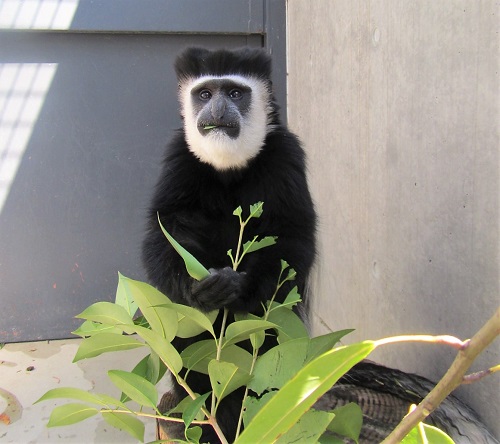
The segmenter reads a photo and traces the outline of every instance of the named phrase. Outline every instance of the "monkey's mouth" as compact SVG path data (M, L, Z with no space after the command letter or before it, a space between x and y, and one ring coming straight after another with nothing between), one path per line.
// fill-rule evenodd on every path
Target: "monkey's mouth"
M228 123L216 123L211 122L207 123L203 123L198 126L198 131L204 136L210 134L223 134L233 139L238 137L240 129L238 124L230 122Z

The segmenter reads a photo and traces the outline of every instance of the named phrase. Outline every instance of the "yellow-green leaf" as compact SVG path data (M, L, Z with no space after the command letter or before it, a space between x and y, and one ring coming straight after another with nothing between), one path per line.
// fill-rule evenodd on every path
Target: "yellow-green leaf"
M77 335L83 338L86 337L105 332L110 333L121 334L123 329L116 326L103 324L96 322L85 320L77 329L72 332L72 334Z
M278 392L256 415L234 444L253 444L257 442L274 442L278 437L287 432L316 401L321 396L343 375L354 365L366 357L374 348L374 342L368 341L335 349L322 355L307 365Z
M137 311L138 307L137 303L136 303L131 294L126 291L120 283L121 278L124 277L121 273L118 273L119 279L115 299L115 304L122 306L132 318L133 318Z
M178 328L176 336L183 338L187 338L195 336L205 331L209 331L214 338L217 338L213 329L213 324L218 315L219 311L215 310L208 313L204 313L192 307L180 304L171 303L169 304L164 304L165 307L177 312L178 320Z
M132 337L119 334L109 333L99 333L83 340L80 345L72 362L76 362L80 360L97 356L103 353L108 352L127 350L144 346L143 343Z
M144 339L151 348L165 364L172 373L177 374L181 370L183 365L182 360L179 354L169 341L168 341L162 336L156 332L144 327L136 326L134 328L137 334Z
M106 405L99 396L78 388L64 387L60 387L49 390L36 401L35 403L51 399L58 399L62 398L73 399L81 401L88 402L100 405Z
M171 303L170 299L154 287L146 283L128 278L120 274L119 286L120 284L126 293L130 294L132 298L136 301L143 315L148 322L152 330L158 333L170 341L174 338L177 332L177 314L172 310L165 307L165 305Z
M103 412L102 415L105 420L111 425L116 428L120 429L127 432L134 438L141 442L145 441L144 440L144 423L131 414L118 412Z
M329 412L313 410L309 410L299 419L297 423L292 426L290 430L280 437L275 444L304 443L317 443L319 438L324 432L335 415L333 413Z
M141 376L130 372L119 370L109 370L108 375L112 382L116 386L131 399L144 406L155 408L158 401L158 393L154 385Z
M254 333L268 329L277 328L276 324L262 320L256 320L251 319L247 320L243 320L234 322L229 325L226 330L225 336L225 340L222 347L226 347L230 345L244 340L249 339L250 335Z
M363 421L363 412L357 403L349 403L333 410L335 417L328 427L328 430L336 433L341 436L349 438L357 443L359 439L359 434L360 434Z
M56 427L74 424L82 421L99 413L98 409L83 404L75 403L70 403L61 406L55 407L51 414L47 427Z
M454 444L454 442L446 433L439 429L433 426L424 423L420 423L417 427L413 428L410 432L401 442L401 444L423 444L427 443L438 444Z
M85 309L83 312L76 316L78 318L94 321L113 326L125 324L126 325L132 325L133 321L131 317L124 308L111 302L102 301L93 304Z
M235 365L236 364L215 360L215 359L209 362L208 369L209 375L213 391L219 403L222 399L240 387L246 384L251 380L252 376L248 373Z

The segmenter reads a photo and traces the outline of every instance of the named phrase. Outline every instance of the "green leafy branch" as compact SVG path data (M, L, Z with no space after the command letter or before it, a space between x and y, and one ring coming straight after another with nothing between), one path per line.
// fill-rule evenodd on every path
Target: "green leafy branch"
M100 413L107 423L125 431L139 441L144 440L144 424L139 418L184 423L184 437L174 437L179 442L198 443L201 436L200 425L211 424L222 443L228 443L216 420L216 413L222 399L241 387L245 387L235 443L274 442L341 442L336 437L346 437L358 442L362 423L362 411L356 404L349 404L331 412L317 411L312 408L315 402L353 366L380 346L396 342L416 340L450 345L460 350L449 381L437 386L438 396L433 392L405 418L403 422L385 442L417 443L432 439L432 443L448 443L452 442L443 432L419 422L460 382L470 382L498 370L498 366L479 374L464 376L466 366L500 333L499 311L471 341L463 342L448 336L405 336L336 347L339 340L352 330L345 330L311 338L301 320L292 309L301 299L295 286L280 304L275 299L285 283L295 279L295 272L283 259L275 290L263 308L263 316L235 315L235 322L228 323L228 311L224 311L221 331L215 332L213 324L220 312L203 313L191 307L174 303L154 287L119 274L115 303L97 302L77 316L85 321L74 333L83 338L73 362L96 357L103 353L145 347L151 351L131 371L111 370L107 373L111 381L122 393L120 399L73 388L58 388L47 391L37 402L60 398L76 401L54 408L47 425L51 427L73 424ZM238 269L245 255L274 244L276 237L255 238L243 243L244 229L252 219L260 217L264 205L260 202L250 207L249 217L243 219L241 207L233 212L239 218L240 230L235 256L230 249L228 254L234 270ZM186 391L187 397L169 412L160 412L156 385L168 369ZM200 281L210 273L166 231L157 217L166 237L183 259L189 274ZM208 375L213 389L205 394L194 393L185 380L192 370ZM195 342L180 353L170 343L176 337L189 338L208 331L212 339ZM274 336L278 344L263 354L259 353L266 336ZM251 353L238 344L248 340L252 346ZM141 409L128 407L130 401L137 403ZM208 410L205 403L211 395L211 406ZM186 369L184 377L179 376L182 369Z
M234 270L237 270L245 255L252 252L275 244L277 237L273 236L268 236L258 241L258 236L256 236L251 240L242 245L244 230L252 218L259 218L263 212L263 202L259 202L250 206L250 212L248 217L244 221L242 215L242 209L240 206L232 213L239 218L240 228L238 241L235 256L232 255L232 248L227 253L231 260ZM241 251L242 247L244 251Z

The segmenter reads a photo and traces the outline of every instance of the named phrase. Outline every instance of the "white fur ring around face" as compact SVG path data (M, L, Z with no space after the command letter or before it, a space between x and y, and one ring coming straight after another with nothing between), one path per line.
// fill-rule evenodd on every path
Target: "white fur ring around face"
M258 154L262 147L269 128L270 94L268 87L265 83L254 78L237 75L231 75L222 77L206 76L189 81L180 86L180 102L184 106L182 110L186 138L190 151L201 161L209 164L219 170L225 170L233 168L243 168L253 158ZM200 84L214 78L231 80L249 87L253 93L249 111L246 115L241 117L240 133L238 137L233 139L222 131L211 130L203 136L198 129L198 117L193 109L190 92Z

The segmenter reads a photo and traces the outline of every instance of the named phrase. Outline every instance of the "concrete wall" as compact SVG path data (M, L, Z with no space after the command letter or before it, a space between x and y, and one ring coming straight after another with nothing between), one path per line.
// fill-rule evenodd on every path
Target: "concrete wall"
M313 284L313 328L315 333L346 328L357 328L349 342L407 333L450 334L464 339L474 334L499 305L499 78L498 3L493 1L440 0L414 1L288 0L288 112L290 128L301 137L309 156L310 183L320 217L318 262ZM442 375L456 354L444 346L407 344L388 346L372 355L373 360L436 379ZM480 412L486 423L499 435L499 376L460 389L458 394ZM483 369L500 362L498 339L472 369Z

